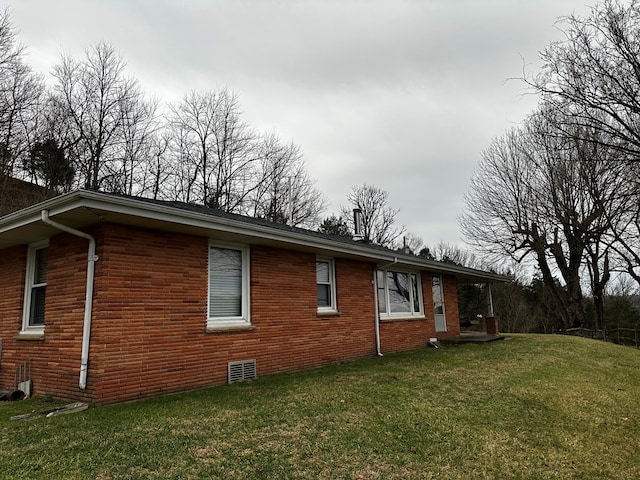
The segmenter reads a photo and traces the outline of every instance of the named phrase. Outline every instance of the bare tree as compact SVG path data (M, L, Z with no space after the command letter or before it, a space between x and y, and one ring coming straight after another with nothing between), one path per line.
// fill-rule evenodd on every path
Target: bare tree
M362 230L363 240L368 243L372 243L388 247L393 247L395 242L406 230L404 226L398 227L395 224L395 218L399 210L395 210L390 207L388 203L388 192L380 188L370 185L364 184L360 186L354 186L351 192L347 195L347 199L351 208L360 210L362 215ZM348 219L349 225L352 231L354 230L354 221L350 208L342 207L342 217Z
M5 11L0 13L0 174L11 175L15 173L16 167L21 165L16 160L28 157L31 135L38 112L39 101L43 91L43 85L42 78L34 73L30 67L25 61L25 49L18 41L9 13Z
M540 53L545 66L540 74L524 77L525 81L544 97L546 102L553 103L571 113L561 125L570 131L576 125L603 133L592 139L605 143L607 147L618 149L628 155L627 160L639 161L640 156L640 97L637 93L640 88L640 1L632 0L628 3L616 0L605 0L591 9L590 15L584 18L573 15L563 18L559 24L565 35L565 40L552 43Z
M144 196L149 196L154 199L175 199L171 192L171 185L174 185L169 152L171 141L170 135L166 130L158 129L149 138L147 144L147 160L144 164L144 170L142 173L142 184L141 189Z
M172 148L178 175L182 200L200 202L206 206L230 212L240 212L256 184L255 179L259 156L255 132L241 118L241 113L237 96L224 88L201 93L193 92L188 94L178 103L170 106L168 119L172 134Z
M166 151L169 159L170 182L164 185L164 189L167 193L169 199L190 203L203 202L198 183L200 178L200 169L198 166L197 153L190 138L188 130L177 125L171 125L169 122L167 138L168 140ZM161 156L156 159L160 161Z
M156 114L158 104L157 100L149 101L140 96L134 96L123 107L120 156L116 162L110 162L107 166L108 174L107 178L111 180L111 185L107 190L138 196L147 194L150 186L148 184L149 162L157 162L158 158L155 154L157 138L155 134L159 127Z
M426 247L432 259L442 262L449 263L477 269L490 269L487 263L482 261L482 259L471 251L458 245L453 245L446 242L439 242L434 246Z
M256 185L250 197L250 208L247 214L294 226L312 227L317 225L321 214L325 207L325 200L321 193L315 186L315 181L309 176L299 147L293 143L285 144L272 132L263 136L260 148L260 164L256 178Z
M617 201L614 208L606 208L603 204L603 209L610 237L606 253L609 261L611 271L618 272L623 272L630 276L640 286L640 163L623 163L625 164L610 165L609 170L611 177L611 185L616 189Z
M80 181L84 188L95 190L105 189L125 192L127 182L119 178L124 168L126 145L126 132L131 135L131 130L152 113L144 101L142 90L136 80L125 76L125 62L116 52L112 46L106 43L100 43L88 49L83 59L76 59L63 54L60 61L54 68L53 75L57 82L54 87L55 103L61 107L67 130L70 135L69 142L65 147L73 150L72 156L77 162L76 168L80 177Z
M520 263L528 258L534 260L544 282L553 296L567 327L586 324L582 289L583 283L582 273L586 258L590 258L594 291L604 287L608 278L606 271L605 238L607 231L603 210L611 209L616 200L616 184L610 170L612 150L600 146L603 142L593 141L600 133L575 124L571 137L567 135L565 117L562 130L557 129L557 111L545 106L529 118L524 128L513 130L494 142L485 152L471 183L471 189L466 197L467 209L461 220L462 229L468 240L488 254L508 255ZM556 283L556 274L562 278L564 285Z

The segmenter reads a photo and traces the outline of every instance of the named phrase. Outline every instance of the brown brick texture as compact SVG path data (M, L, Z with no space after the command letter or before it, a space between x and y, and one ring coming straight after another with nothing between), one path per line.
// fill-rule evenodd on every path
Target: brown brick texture
M104 224L92 231L98 244L88 380L87 390L82 391L78 388L87 257L87 240L65 234L51 237L47 285L45 338L41 341L20 341L15 339L21 325L26 255L26 246L0 250L0 337L4 340L0 369L0 388L11 388L19 363L31 359L35 393L105 403L131 400L225 383L228 361L256 359L258 376L311 368L327 364L375 355L373 263L335 258L338 316L320 316L317 312L315 254L257 245L250 245L250 286L251 330L206 333L208 238ZM430 275L422 273L425 319L381 323L381 342L383 354L425 346L434 333ZM444 276L448 335L459 333L455 279Z
M12 390L16 387L15 382L16 368L23 363L30 360L34 394L45 394L63 398L73 398L89 400L89 396L78 388L84 305L88 242L66 234L52 238L49 245L45 320L46 324L44 340L18 340L17 335L21 329L22 323L27 246L0 250L0 289L2 293L0 301L0 337L3 341L3 352L0 361L0 388Z

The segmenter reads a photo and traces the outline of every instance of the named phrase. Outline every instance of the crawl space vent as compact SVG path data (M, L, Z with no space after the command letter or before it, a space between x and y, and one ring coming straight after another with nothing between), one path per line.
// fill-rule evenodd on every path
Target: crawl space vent
M249 379L255 379L257 375L256 372L256 360L243 360L245 361L228 362L228 383L231 384L232 383Z

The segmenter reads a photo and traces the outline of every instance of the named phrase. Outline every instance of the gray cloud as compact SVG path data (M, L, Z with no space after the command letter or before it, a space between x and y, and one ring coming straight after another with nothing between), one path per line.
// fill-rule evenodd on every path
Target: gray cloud
M30 61L41 72L48 73L62 49L76 55L95 42L106 40L113 44L129 63L129 70L149 92L173 101L189 90L226 85L238 93L248 121L261 130L272 130L302 146L309 169L336 212L352 185L367 182L389 190L393 207L401 209L399 220L428 243L460 242L457 223L471 172L490 141L533 109L535 98L522 95L522 84L504 81L521 73L522 59L536 69L538 51L561 34L553 26L557 16L588 11L581 0L489 0L311 1L307 0L175 1L21 0L9 8L23 40L31 52Z

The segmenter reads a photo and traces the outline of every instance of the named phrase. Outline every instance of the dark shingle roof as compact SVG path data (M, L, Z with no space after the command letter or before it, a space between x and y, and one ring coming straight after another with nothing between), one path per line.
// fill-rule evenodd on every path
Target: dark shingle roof
M260 226L285 232L292 232L310 237L310 238L327 239L348 245L370 248L381 253L385 252L389 254L399 254L395 250L374 244L369 244L339 235L326 234L321 232L303 228L295 227L261 218L247 216L239 214L231 213L197 204L176 201L152 199L143 197L137 197L118 194L107 194L107 195L145 202L209 216L213 218L222 218L252 225Z
M9 246L30 241L36 241L39 236L51 233L39 227L41 210L51 210L54 216L66 211L66 221L74 223L79 228L102 217L95 215L100 210L114 213L115 222L123 221L137 223L136 219L143 220L150 226L155 222L167 222L171 224L224 231L233 235L238 234L250 237L313 249L331 254L347 255L383 263L398 263L408 267L455 275L460 280L473 283L492 281L509 281L508 277L496 273L483 271L449 263L440 262L352 239L274 222L264 219L230 213L196 204L82 190L78 190L36 204L0 218L0 246Z

